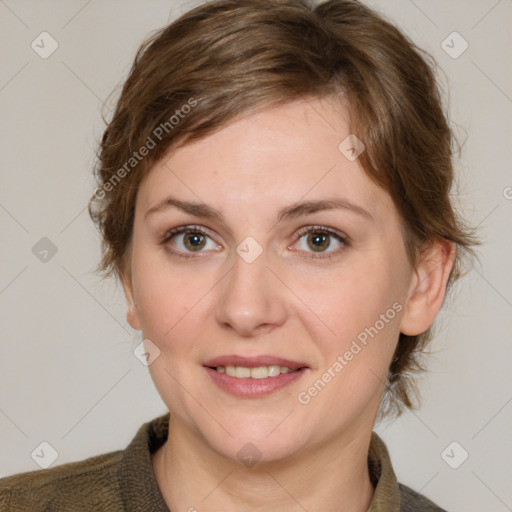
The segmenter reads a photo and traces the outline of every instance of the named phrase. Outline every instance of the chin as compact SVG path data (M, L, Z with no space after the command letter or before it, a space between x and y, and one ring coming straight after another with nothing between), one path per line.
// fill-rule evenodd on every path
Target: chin
M222 456L251 468L256 465L261 466L283 462L297 454L300 449L300 443L298 440L277 438L271 440L267 439L261 439L257 440L242 436L239 436L226 445L220 446L219 452Z
M305 447L306 439L297 437L299 432L304 436L304 428L291 422L286 428L283 421L287 414L281 416L277 415L271 415L266 418L252 415L244 417L234 417L227 423L229 434L222 430L222 434L218 435L220 431L211 432L211 425L207 432L203 431L203 437L212 448L223 457L236 461L251 467L257 463L270 463L282 461L292 456Z

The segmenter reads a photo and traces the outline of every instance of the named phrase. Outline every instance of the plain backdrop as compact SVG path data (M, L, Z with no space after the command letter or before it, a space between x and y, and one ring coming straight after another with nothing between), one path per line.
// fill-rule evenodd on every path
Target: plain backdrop
M0 286L0 477L40 468L30 455L46 440L59 454L53 466L126 447L142 423L166 412L147 370L132 353L141 336L126 323L124 299L116 283L100 280L93 270L99 258L99 239L85 209L93 188L92 172L96 146L104 128L100 113L101 103L126 76L139 43L147 36L190 8L192 3L157 0L66 0L56 1L0 0L0 157L1 161L0 222L2 236ZM463 215L478 228L484 244L479 251L480 261L462 282L440 316L428 373L422 380L423 406L393 423L376 427L388 445L398 479L453 512L512 510L511 431L512 407L511 364L512 291L511 266L512 188L511 157L512 70L511 66L512 0L376 0L368 3L380 10L437 59L449 90L450 118L461 141L465 141L461 159L457 161L458 185L454 193ZM30 46L47 31L59 47L45 59ZM447 463L446 453L459 462L466 451L469 457L455 470ZM46 35L46 52L54 44ZM41 261L40 247L48 251Z

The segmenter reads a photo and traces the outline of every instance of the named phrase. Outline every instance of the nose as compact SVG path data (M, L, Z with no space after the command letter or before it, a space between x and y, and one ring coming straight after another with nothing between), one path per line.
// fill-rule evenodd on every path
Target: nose
M276 276L276 268L268 269L269 262L265 251L254 261L249 263L235 253L233 267L219 287L215 316L218 323L222 328L231 330L239 336L244 337L252 337L260 334L267 333L284 324L287 314L285 288Z

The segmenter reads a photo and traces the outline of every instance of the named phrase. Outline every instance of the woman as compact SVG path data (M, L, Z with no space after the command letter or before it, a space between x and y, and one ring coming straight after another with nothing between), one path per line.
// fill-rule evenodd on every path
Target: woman
M431 511L443 509L396 480L385 444L373 431L376 419L413 406L415 389L409 374L421 368L417 358L429 340L429 330L443 303L448 286L459 276L461 258L473 241L452 209L449 193L452 181L451 136L431 65L406 37L372 10L353 0L333 0L314 6L303 0L216 0L192 10L141 45L99 150L98 183L89 209L103 236L102 270L118 277L126 294L128 323L143 334L143 356L169 413L142 426L127 449L37 472L18 474L0 481L1 510L192 511Z

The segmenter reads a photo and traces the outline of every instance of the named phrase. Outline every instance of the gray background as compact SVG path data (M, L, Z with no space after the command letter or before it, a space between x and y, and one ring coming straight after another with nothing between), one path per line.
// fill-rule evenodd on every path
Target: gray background
M92 271L99 257L98 238L85 208L93 188L92 169L96 146L103 129L99 105L127 73L139 43L152 32L187 10L191 3L160 1L54 1L0 0L0 56L1 162L0 223L2 238L0 285L1 350L0 357L0 477L40 468L30 455L45 440L59 453L55 465L126 447L142 423L166 412L146 369L132 353L141 336L127 325L123 295L114 282L102 282ZM370 2L434 55L445 73L443 80L449 85L451 118L462 141L468 137L458 166L460 179L455 195L463 213L479 229L485 245L479 250L481 262L468 274L439 318L439 330L430 359L430 373L422 379L423 407L392 424L376 428L386 441L399 479L451 511L512 511L511 430L512 409L511 362L511 243L512 177L510 172L512 89L510 56L512 24L512 0L390 0ZM30 46L43 30L49 32L59 45L53 54L44 60ZM455 30L469 43L469 48L456 59L447 54L440 44ZM45 236L58 248L42 262L31 249ZM461 461L463 448L470 456L454 470L440 454L454 441L459 444L447 452L452 465ZM448 38L452 53L461 49L462 41Z

